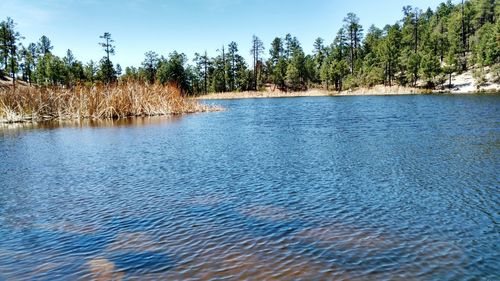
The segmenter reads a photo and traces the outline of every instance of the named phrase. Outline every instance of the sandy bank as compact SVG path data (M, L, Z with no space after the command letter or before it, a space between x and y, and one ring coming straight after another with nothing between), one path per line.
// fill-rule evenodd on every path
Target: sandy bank
M350 90L343 91L339 93L335 93L334 96L374 96L395 95L412 95L421 94L425 93L421 89L408 87L396 86L388 86L379 85L369 88L361 88Z
M313 89L301 92L295 92L265 91L259 92L255 91L249 92L237 92L215 93L197 97L195 99L204 100L233 99L271 98L278 98L301 97L311 97L334 96L359 96L382 95L398 95L419 94L424 93L418 89L397 86L387 87L381 85L370 88L361 88L354 90L348 90L340 92L329 91L318 89Z
M485 74L486 81L483 85L479 86L476 80L474 79L472 70L467 71L461 74L452 75L451 84L452 82L452 88L447 92L454 94L465 94L474 93L482 91L491 92L495 92L500 93L500 84L493 81L495 80L492 73L489 72L489 68L486 70L490 73Z
M320 90L308 90L310 91L296 92L292 92L270 91L263 91L237 92L215 93L210 94L197 97L194 99L203 100L210 100L233 99L242 99L265 98L276 98L299 97L308 97L329 96L333 95L333 92L326 91Z

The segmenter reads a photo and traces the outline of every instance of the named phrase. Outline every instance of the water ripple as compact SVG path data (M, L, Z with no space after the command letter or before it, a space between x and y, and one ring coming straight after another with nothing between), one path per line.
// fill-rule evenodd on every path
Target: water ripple
M452 97L448 96L364 97L221 101L229 111L151 122L140 120L116 124L66 125L0 129L0 280L135 280L496 280L500 279L499 194L500 118L499 96Z

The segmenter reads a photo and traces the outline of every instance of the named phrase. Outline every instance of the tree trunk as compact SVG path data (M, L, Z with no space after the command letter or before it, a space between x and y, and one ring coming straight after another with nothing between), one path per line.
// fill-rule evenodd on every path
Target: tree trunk
M466 48L467 43L466 40L465 21L464 0L462 0L462 5L461 9L462 17L461 21L462 27L462 39L463 57L462 66L463 70L466 70L466 65L465 61L466 53L467 46Z
M443 63L444 57L444 39L443 41L444 33L444 27L443 23L440 23L440 31L441 35L440 40L440 62Z
M415 20L414 29L415 35L414 33L415 39L415 48L414 50L416 54L418 51L418 17L415 11Z
M11 73L13 85L14 89L15 87L15 83L16 79L15 74L15 53L13 45L11 48Z
M227 85L226 76L226 67L225 52L224 45L222 48L222 53L223 69L223 84L224 82L223 92L226 92L226 83Z
M351 67L351 74L355 73L354 72L354 47L353 40L354 42L353 35L353 31L351 27L350 32L350 49Z

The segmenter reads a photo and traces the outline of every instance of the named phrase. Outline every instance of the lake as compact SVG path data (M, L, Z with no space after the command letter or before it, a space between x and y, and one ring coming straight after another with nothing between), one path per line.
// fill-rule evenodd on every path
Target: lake
M431 96L289 98L212 101L228 109L222 112L187 115L179 117L145 118L117 121L52 123L37 125L3 125L0 130L0 280L89 280L247 280L500 280L500 96Z

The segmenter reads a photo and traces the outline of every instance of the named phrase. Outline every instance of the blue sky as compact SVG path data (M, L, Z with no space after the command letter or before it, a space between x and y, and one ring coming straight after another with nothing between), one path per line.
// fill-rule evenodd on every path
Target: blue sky
M287 32L298 37L306 52L310 52L314 39L321 36L329 44L341 26L343 19L348 12L357 13L366 31L371 24L381 27L388 23L393 23L402 17L402 6L409 5L417 6L423 9L430 7L434 9L442 0L388 0L384 1L364 0L341 1L337 0L165 0L133 0L127 1L107 0L3 0L0 3L0 20L10 16L18 23L18 29L25 38L24 43L35 42L43 35L49 36L54 46L54 53L63 56L69 47L77 58L85 62L91 59L98 60L104 55L98 44L99 38L105 31L110 32L116 43L116 54L113 58L114 63L120 63L123 67L140 64L146 51L152 50L165 56L174 50L184 52L191 59L194 53L206 50L212 55L224 44L234 41L238 43L241 54L248 59L252 34L256 34L263 40L267 50L272 39L277 36L283 37Z

